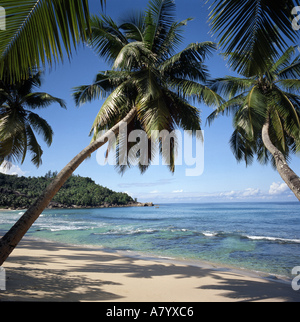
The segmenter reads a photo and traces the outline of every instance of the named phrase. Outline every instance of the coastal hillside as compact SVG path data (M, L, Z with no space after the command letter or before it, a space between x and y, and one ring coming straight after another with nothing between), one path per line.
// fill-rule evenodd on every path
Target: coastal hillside
M67 181L53 199L49 206L50 208L57 207L61 208L68 207L94 207L123 206L133 204L134 200L127 194L113 191L107 188L97 184L90 178L73 175ZM13 175L7 175L0 173L0 208L9 208L13 209L22 208L27 208L29 207L58 173L49 171L45 176L39 177L20 177Z

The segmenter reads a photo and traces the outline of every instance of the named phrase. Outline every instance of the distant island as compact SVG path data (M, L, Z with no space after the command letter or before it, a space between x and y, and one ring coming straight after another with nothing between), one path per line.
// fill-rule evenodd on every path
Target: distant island
M122 207L145 206L153 206L153 203L139 203L126 193L116 192L97 184L90 178L77 175L72 175L62 187L50 203L48 208L87 208ZM27 209L36 199L51 181L56 177L57 173L49 171L45 176L39 177L19 177L15 175L7 175L0 173L0 208L5 209Z

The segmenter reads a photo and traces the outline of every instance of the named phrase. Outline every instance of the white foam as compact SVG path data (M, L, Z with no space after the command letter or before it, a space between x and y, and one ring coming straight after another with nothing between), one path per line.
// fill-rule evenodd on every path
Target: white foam
M263 240L276 241L287 242L296 243L300 243L300 239L293 239L279 238L275 237L261 236L249 236L247 235L246 237L252 240Z
M203 232L203 235L207 237L213 237L217 235L217 233L209 232Z

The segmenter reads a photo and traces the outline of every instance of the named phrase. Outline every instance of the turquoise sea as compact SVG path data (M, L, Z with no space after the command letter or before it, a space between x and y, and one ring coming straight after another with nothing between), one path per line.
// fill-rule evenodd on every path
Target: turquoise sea
M163 204L156 207L111 208L91 209L65 209L45 210L26 236L71 244L102 247L108 249L124 251L130 255L136 253L147 255L197 261L206 261L218 264L276 275L290 278L293 267L300 266L300 203L208 203L206 204ZM14 211L12 212L0 212L0 234L9 229L25 211Z

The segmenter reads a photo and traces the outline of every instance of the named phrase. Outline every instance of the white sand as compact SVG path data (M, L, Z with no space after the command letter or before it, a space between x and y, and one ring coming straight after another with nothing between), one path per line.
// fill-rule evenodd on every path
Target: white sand
M0 301L76 301L161 302L203 302L216 301L220 302L245 301L300 301L300 292L293 291L290 284L260 278L234 271L195 266L185 263L174 263L155 259L147 260L136 257L128 257L112 252L105 252L98 249L78 247L58 244L50 242L32 240L25 238L4 264L7 276L6 291L0 291Z

